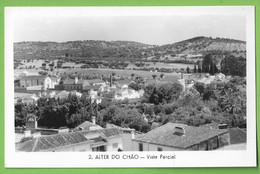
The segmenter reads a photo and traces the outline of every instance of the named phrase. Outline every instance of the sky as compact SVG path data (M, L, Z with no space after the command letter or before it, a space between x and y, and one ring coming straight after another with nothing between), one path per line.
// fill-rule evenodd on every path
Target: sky
M204 15L202 16L112 16L106 17L102 16L84 17L28 17L15 20L13 24L14 42L29 41L49 41L62 42L80 40L97 40L114 41L119 40L134 41L154 45L160 45L173 43L194 37L200 36L228 38L246 41L246 20L245 16L235 15Z

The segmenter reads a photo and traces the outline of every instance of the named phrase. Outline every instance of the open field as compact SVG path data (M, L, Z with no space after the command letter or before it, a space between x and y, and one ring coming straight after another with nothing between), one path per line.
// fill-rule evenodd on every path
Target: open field
M73 68L75 69L60 69L60 72L73 73L77 72L79 75L79 73L84 74L94 74L94 73L98 75L109 75L113 73L114 72L116 77L117 76L130 77L133 72L136 76L140 76L146 78L152 78L152 75L157 74L155 75L160 76L161 73L162 75L162 72L151 72L147 71L131 70L126 70L108 69L100 69L96 68L84 69ZM179 73L175 73L175 72L173 73L163 73L166 76L176 76L176 78L180 77L182 75Z
M168 63L154 62L156 63L150 62L145 62L146 65L143 67L148 68L165 68L174 69L172 68L179 69L184 68L186 69L187 67L192 68L195 66L192 64L174 63ZM22 61L23 65L19 66L25 68L31 66L35 66L35 68L39 68L42 67L42 63L44 63L44 61L42 60L35 60L31 62L23 62ZM76 68L81 68L79 67L85 64L77 64L73 62L66 62L61 65L63 66L68 66ZM131 63L127 66L127 69L135 68L139 68L137 66ZM54 64L56 65L58 60L53 60ZM46 68L48 68L48 64L50 63L46 63Z
M53 73L55 74L60 73L65 73L63 72L69 73L88 74L105 75L109 75L113 73L113 72L118 76L126 77L130 77L133 72L136 76L140 76L146 78L152 78L152 75L157 74L155 75L160 76L161 72L139 71L141 70L130 70L134 68L136 69L140 69L138 67L133 64L130 63L126 70L113 69L105 68L93 68L83 69L79 68L84 64L77 64L73 62L67 62L62 64L64 65L62 66L69 66L74 68L66 69L54 69ZM39 69L42 67L43 60L35 60L31 62L21 62L24 64L21 66L19 66L19 68L14 70L14 77L18 77L24 70L28 71L29 75L38 75L38 72L43 70ZM162 68L175 69L179 69L183 68L186 69L187 67L191 68L195 65L189 64L174 63L170 64L157 62L158 63L149 62L144 63L149 65L143 67L148 68ZM166 76L176 76L176 78L180 78L180 73L174 73L162 73ZM49 68L48 65L50 63L46 63L46 68ZM57 64L57 60L53 61L55 65ZM28 69L30 66L35 68L29 69ZM19 69L21 67L24 69Z
M152 78L152 75L156 74L158 78L162 73L161 72L151 72L147 71L131 70L124 70L110 69L106 69L94 68L88 69L74 68L72 69L64 69L54 70L54 72L52 73L56 74L59 70L59 73L65 73L63 72L70 73L74 73L76 72L78 74L85 74L94 75L92 74L101 75L109 75L113 73L114 71L115 75L115 76L130 77L133 72L135 75L136 76L140 76L146 78ZM165 76L166 77L170 76L173 77L173 75L177 79L181 77L181 73L177 73L173 72L175 73L163 73ZM40 71L42 70L30 69L25 70L30 74L28 75L38 75L38 71ZM18 77L24 70L25 69L15 69L14 72L14 77ZM189 74L184 74L184 77L188 75Z
M164 63L158 62L154 64L153 62L149 62L149 66L147 67L160 68L169 68L174 69L172 68L176 69L180 69L182 68L186 69L187 67L192 68L194 68L194 65L192 64L174 63Z

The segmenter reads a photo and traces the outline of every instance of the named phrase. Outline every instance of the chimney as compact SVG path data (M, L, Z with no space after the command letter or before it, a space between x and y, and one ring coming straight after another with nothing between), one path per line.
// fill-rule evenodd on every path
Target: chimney
M227 129L228 127L228 125L226 124L221 124L217 127L220 129Z
M112 76L110 74L110 87L112 87Z
M27 137L31 137L31 130L26 130L25 129L24 134L25 139Z
M182 136L186 133L185 132L184 128L177 126L174 128L174 133L173 134L175 135Z
M69 132L69 128L65 127L61 127L58 129L58 133L68 133Z
M79 83L78 82L78 77L76 75L75 80L75 84Z
M36 132L33 134L33 138L36 138L41 136L41 133L40 132Z
M28 115L28 116L26 120L26 130L31 130L29 131L34 132L38 125L37 126L37 121L35 116L32 114Z
M131 131L131 138L134 139L135 139L135 130L133 128Z
M92 116L92 124L95 125L96 125L96 117L94 116Z

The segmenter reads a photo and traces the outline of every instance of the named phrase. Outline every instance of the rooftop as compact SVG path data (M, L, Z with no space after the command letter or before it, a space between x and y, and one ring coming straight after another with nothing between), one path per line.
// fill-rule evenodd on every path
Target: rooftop
M105 83L103 80L99 79L90 79L92 80L87 80L90 84L99 83Z
M91 127L99 128L102 129L102 127L98 125L94 125L94 124L88 121L86 121L84 122L76 127L75 126L74 131L79 131L81 127L83 130L90 130Z
M230 144L237 144L246 143L247 141L247 133L243 130L239 128L235 127L237 128L231 128L229 129L230 137Z
M155 129L145 134L140 135L136 137L135 141L139 141L144 142L161 145L171 147L180 148L185 149L191 146L214 137L228 132L228 130L222 129L221 130L217 129L212 129L208 127L195 127L182 124L172 123L168 123ZM174 134L175 130L176 127L180 127L185 130L184 131L184 135L182 135Z
M65 146L74 145L78 144L79 143L86 142L92 140L96 143L98 140L102 140L109 137L121 135L121 133L119 129L115 128L109 128L105 129L101 129L88 131L82 131L63 133L56 134L54 135L42 136L25 141L26 142L16 144L16 151L34 152L48 150ZM94 134L92 133L97 133L98 137L100 137L103 139L97 139L97 137L92 138L87 138L88 133L89 134Z
M101 86L102 85L85 85L87 86L83 86L83 90L91 90L91 89L95 90L99 90Z
M84 80L78 80L76 84L74 79L67 79L69 80L64 80L63 84L66 85L75 85L73 84L79 85L83 84Z
M45 79L46 77L47 76L35 75L30 75L26 76L22 76L18 77L17 81L18 79L21 80L26 80L39 79Z

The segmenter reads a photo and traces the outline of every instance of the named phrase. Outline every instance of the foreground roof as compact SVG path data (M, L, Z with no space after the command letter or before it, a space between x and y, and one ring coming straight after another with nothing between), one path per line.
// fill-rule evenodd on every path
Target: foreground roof
M246 143L247 141L247 133L243 130L239 128L235 127L237 128L231 128L229 129L230 137L230 144L237 144Z
M172 147L185 149L191 146L199 143L214 137L228 132L228 130L220 129L213 129L206 127L195 127L182 124L172 123L168 123L155 129L145 134L140 135L135 138L134 141L137 141L149 143ZM180 127L184 129L185 130L185 134L181 136L179 135L174 134L175 127Z
M81 131L64 133L54 134L55 135L42 136L26 141L25 142L16 144L16 151L34 152L48 150L52 149L71 145L75 145L79 143L90 141L94 140L95 143L97 141L96 136L93 140L93 138L87 138L87 135L95 133L99 134L102 139L110 137L122 135L119 129L115 128L108 128L106 129L102 129L87 131Z

